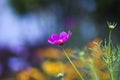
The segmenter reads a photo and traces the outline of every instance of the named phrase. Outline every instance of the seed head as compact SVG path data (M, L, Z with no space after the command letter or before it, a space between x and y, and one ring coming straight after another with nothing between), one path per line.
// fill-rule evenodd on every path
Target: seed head
M109 29L111 29L111 30L115 28L117 25L117 23L115 23L107 22Z

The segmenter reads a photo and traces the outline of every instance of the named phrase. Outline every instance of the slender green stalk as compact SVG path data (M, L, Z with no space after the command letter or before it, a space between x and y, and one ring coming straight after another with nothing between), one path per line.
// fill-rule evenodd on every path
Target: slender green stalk
M112 53L111 55L111 35L112 31L111 29L109 33L108 44L108 55L109 63L109 67L111 78L111 80L115 80L114 79L113 66L111 58Z
M114 77L113 70L110 71L112 80L114 80Z
M110 56L110 52L111 40L111 35L112 31L110 29L109 35L108 42L109 54Z
M84 79L80 73L77 69L73 62L72 62L70 58L66 52L64 48L62 48L66 57L69 61L70 62L74 69L81 79L81 80L85 80Z
M92 75L92 80L99 80L97 75L96 74L94 68L93 60L91 59L90 58L90 62L89 66L92 72L93 72Z

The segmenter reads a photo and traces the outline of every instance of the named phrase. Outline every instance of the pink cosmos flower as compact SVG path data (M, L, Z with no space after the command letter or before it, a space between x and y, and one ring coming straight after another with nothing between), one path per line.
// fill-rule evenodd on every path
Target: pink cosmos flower
M60 35L53 33L51 36L51 38L48 38L48 42L52 44L56 44L61 45L68 41L69 37L70 38L72 34L72 32L68 31L68 35L67 33L63 31L63 32L60 33Z

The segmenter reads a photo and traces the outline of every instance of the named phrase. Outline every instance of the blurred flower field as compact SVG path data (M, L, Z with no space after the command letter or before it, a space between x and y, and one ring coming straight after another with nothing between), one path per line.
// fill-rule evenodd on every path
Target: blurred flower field
M120 0L0 0L0 80L120 80L120 75L119 77L120 71L120 36L119 38L120 30L120 26L119 28L120 22Z
M58 80L57 74L62 73L64 74L64 80L79 80L78 76L71 65L68 61L63 54L63 52L59 49L52 47L47 47L49 48L40 49L37 51L36 52L37 56L37 60L41 61L37 63L39 65L37 66L31 66L21 70L13 73L14 72L10 73L15 75L11 75L9 78L5 79L1 79L4 80ZM69 55L72 60L82 74L83 77L84 75L85 80L91 80L93 78L97 78L92 80L108 80L110 79L109 72L106 67L104 62L99 58L105 54L101 54L101 50L96 52L90 50L91 53L92 51L92 55L87 53L86 55L86 51L82 50L83 51L78 51L73 49L67 48L69 49L65 49L68 54L69 52ZM90 42L88 46L90 46L87 48L93 48L100 49L100 47L96 47L96 45L92 42ZM97 41L100 39L96 39L93 41ZM97 56L97 58L94 56L92 56L93 54Z
M1 80L80 80L78 75L75 71L71 64L70 64L68 59L66 59L65 54L64 56L62 49L61 51L60 47L52 47L52 46L50 47L39 48L35 50L34 49L35 59L33 59L35 65L32 66L32 65L11 73L9 74L13 74L6 79L0 79ZM66 53L68 53L68 55L74 64L81 73L82 77L83 75L84 80L111 80L110 73L108 66L107 66L105 61L103 59L104 55L105 57L106 51L102 48L101 41L103 41L99 38L95 38L95 39L91 41L81 50L79 49L65 48ZM115 72L118 73L119 73L119 70ZM119 78L119 75L115 77L117 77ZM62 74L60 77L59 74ZM114 79L114 80L118 80L119 79ZM119 64L115 64L118 65L119 67ZM60 78L61 77L63 78Z

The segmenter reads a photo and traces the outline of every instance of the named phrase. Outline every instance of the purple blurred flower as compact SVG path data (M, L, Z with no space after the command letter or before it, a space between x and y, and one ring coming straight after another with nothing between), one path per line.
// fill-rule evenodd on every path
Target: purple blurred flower
M30 67L30 64L24 59L22 58L12 57L8 59L8 65L11 70L16 72L24 69Z
M53 33L51 36L51 38L48 38L48 42L52 44L56 44L61 45L68 41L69 37L70 38L72 34L72 32L68 31L68 35L67 33L63 31L63 32L60 33L60 35L56 34Z

